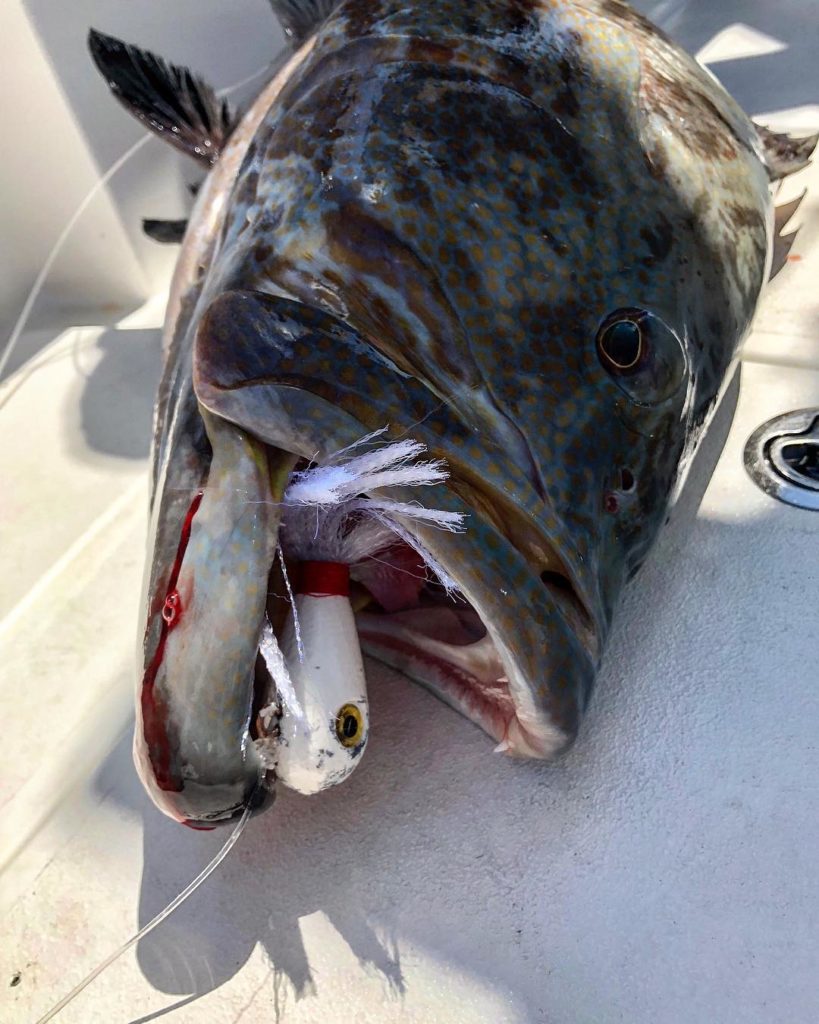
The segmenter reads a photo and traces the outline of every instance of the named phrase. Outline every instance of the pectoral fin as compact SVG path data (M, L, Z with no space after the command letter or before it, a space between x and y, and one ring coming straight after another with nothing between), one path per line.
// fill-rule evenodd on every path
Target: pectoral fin
M93 60L119 102L149 129L208 168L216 161L236 122L236 118L226 101L219 98L213 88L186 68L168 63L149 52L92 29L89 33L88 44Z
M758 124L754 123L763 151L763 157L770 179L774 181L779 180L804 168L809 162L819 140L819 133L804 137L795 137L785 133L776 133Z

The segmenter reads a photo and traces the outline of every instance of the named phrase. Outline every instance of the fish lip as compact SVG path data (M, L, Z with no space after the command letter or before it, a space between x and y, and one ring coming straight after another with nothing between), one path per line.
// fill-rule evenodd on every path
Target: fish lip
M137 773L156 806L175 821L195 829L207 829L231 823L248 808L258 813L271 806L275 800L275 775L259 756L252 733L252 721L248 722L241 748L237 748L237 760L231 772L200 776L190 772L190 765L178 744L174 721L174 711L163 699L158 703L164 708L157 721L157 727L161 728L161 747L167 750L168 764L163 764L162 755L157 759L156 736L149 740L145 727L143 700L138 700L138 718L134 734L133 757ZM255 677L249 684L248 692L255 700L257 683ZM145 630L146 639L151 633L151 618ZM155 658L157 644L144 650L153 650ZM144 675L141 693L144 698ZM159 616L157 612L153 617L154 622Z
M213 804L214 785L186 780L182 790L162 794L165 799L160 805L175 819L188 827L205 830L231 824L247 810L257 814L273 806L277 793L274 773L260 765L258 772L249 772L244 782L243 793L241 799L235 799L215 809L201 809L205 806Z
M227 699L224 679L212 672L209 664L191 658L191 646L185 647L184 624L192 606L196 574L187 561L189 539L199 520L201 503L210 483L210 465L202 471L188 494L178 487L173 491L166 519L178 525L167 532L175 543L159 549L156 531L144 587L137 707L134 754L138 774L154 803L167 815L186 824L208 826L229 821L245 808L254 791L257 810L271 804L275 780L272 770L273 752L256 744L251 711L259 703L254 665L258 656L265 601L263 595L256 636L247 632ZM275 562L275 549L261 556L258 573L269 573ZM164 615L169 594L173 594L180 610L174 617ZM275 467L263 465L259 471L263 480L275 480ZM231 703L230 719L213 710L227 700ZM174 659L168 660L171 636L176 636ZM256 618L256 605L251 615L243 616L242 627ZM154 516L158 520L166 505L156 505ZM188 572L187 591L180 582ZM168 555L158 562L157 549ZM260 579L257 590L261 596L265 589ZM216 615L220 614L217 589ZM182 624L183 634L174 632Z
M278 739L278 725L280 710L273 714L270 729L264 728L261 716L262 710L277 704L278 695L273 678L262 655L260 643L251 687L252 707L245 736L248 769L243 798L222 809L193 813L191 805L201 791L202 803L212 801L214 784L187 781L186 804L189 809L181 823L193 828L210 828L231 824L247 810L257 814L272 807L277 796L275 764L271 761L270 747L275 745ZM260 635L266 619L266 615L259 627Z
M179 823L195 829L208 829L230 824L248 808L258 813L271 806L275 800L276 792L271 780L263 771L250 773L242 780L220 784L183 778L176 789L166 789L158 785L155 779L152 765L144 763L137 741L135 742L134 755L137 772L157 807ZM214 795L224 791L224 800L216 800Z

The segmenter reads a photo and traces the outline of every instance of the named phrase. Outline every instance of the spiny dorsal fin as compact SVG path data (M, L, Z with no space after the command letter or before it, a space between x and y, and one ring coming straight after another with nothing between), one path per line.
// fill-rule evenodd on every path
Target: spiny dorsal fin
M220 99L212 88L186 68L170 64L155 55L91 29L88 39L91 55L114 95L127 110L158 135L209 168L216 161L235 124L235 118L227 102Z
M805 188L801 194L788 202L775 206L774 213L774 229L776 235L780 235L798 210L807 193Z
M798 171L807 165L814 150L819 142L819 133L806 137L795 137L785 133L776 133L758 124L754 124L762 146L764 160L771 180L778 180Z
M798 233L799 228L787 234L784 233L784 229L798 210L806 194L806 189L801 194L789 202L774 207L774 232L772 261L769 279L774 278L785 266Z
M313 32L329 15L341 0L270 0L273 9L288 39L298 44Z

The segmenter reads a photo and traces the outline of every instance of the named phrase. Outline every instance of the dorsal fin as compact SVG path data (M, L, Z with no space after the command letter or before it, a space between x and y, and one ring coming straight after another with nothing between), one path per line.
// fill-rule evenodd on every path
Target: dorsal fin
M774 231L772 261L769 278L774 278L786 265L792 247L798 234L798 228L788 234L784 234L784 229L798 210L806 194L806 189L801 194L789 202L774 207Z
M287 37L295 43L299 43L312 33L329 15L338 4L340 0L270 0L273 9Z
M114 95L127 110L155 133L209 168L217 159L234 126L236 120L227 102L220 99L212 88L186 68L170 64L153 54L91 29L88 42L92 57Z
M810 162L810 158L819 141L819 133L804 137L795 137L789 134L774 132L754 122L762 147L764 160L771 180L779 180L803 168Z

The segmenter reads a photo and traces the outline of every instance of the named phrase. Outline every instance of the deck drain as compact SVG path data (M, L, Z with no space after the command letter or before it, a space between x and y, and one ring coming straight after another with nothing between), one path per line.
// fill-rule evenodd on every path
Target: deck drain
M769 495L796 507L819 511L819 409L804 409L775 417L762 425L748 438L744 453L744 463L753 480Z

